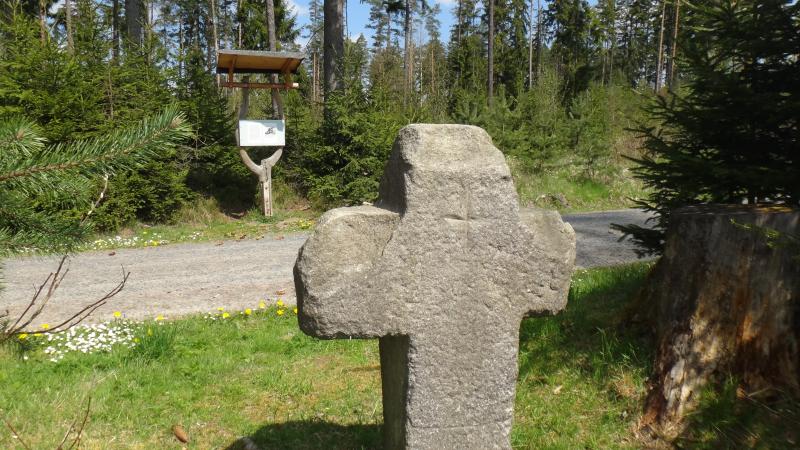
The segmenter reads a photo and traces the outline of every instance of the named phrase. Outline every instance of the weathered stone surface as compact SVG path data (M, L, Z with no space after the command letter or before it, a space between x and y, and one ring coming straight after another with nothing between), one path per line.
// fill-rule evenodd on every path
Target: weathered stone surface
M300 252L295 268L300 327L310 335L326 338L380 338L385 448L443 449L510 448L509 437L513 415L520 320L528 314L552 314L564 308L575 255L574 232L555 212L537 211L520 215L515 191L504 157L481 128L455 125L412 125L400 130L380 188L377 205L335 209L326 213Z
M703 387L709 383L721 383L732 374L739 383L739 391L761 395L800 395L800 242L800 210L783 207L766 207L755 205L708 205L683 208L672 213L663 256L654 269L641 295L642 303L652 308L641 315L651 318L659 340L657 356L641 425L642 431L654 437L672 439L684 431L684 418L697 404Z

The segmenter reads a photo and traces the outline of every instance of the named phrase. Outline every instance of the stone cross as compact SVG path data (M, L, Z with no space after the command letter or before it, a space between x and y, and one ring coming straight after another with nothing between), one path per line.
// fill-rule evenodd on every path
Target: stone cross
M520 212L510 172L501 152L493 146L487 133L478 127L455 125L409 125L400 131L382 181L377 205L334 209L322 216L314 233L300 250L294 271L301 330L321 338L379 338L384 417L384 437L386 449L467 449L510 448L509 434L512 426L520 321L527 315L556 313L565 306L575 253L574 231L554 212L538 211Z

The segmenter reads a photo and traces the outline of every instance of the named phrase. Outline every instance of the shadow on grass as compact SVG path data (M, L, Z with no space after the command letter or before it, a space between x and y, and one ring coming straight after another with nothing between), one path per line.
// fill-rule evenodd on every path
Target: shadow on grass
M381 426L372 424L343 425L319 421L294 421L278 424L268 424L263 426L250 436L239 439L226 447L226 450L247 450L254 448L261 450L274 449L289 450L334 449L376 449L381 448Z
M568 365L576 366L583 373L602 383L610 369L638 370L648 374L654 352L653 342L649 331L625 323L626 311L640 289L651 266L647 263L637 263L631 265L580 272L574 276L566 309L557 316L524 320L520 330L520 379L530 373L551 374Z
M687 417L688 427L675 442L678 447L699 449L750 448L777 449L786 448L800 448L800 401L787 393L775 391L763 392L747 395L738 390L739 382L731 378L720 386L710 386L703 390L698 407Z

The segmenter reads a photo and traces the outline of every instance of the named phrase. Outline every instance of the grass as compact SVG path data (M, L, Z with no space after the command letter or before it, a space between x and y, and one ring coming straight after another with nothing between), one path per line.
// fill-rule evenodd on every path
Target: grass
M292 204L292 209L276 209L273 217L266 217L254 209L237 218L223 213L213 199L201 199L186 207L178 214L177 224L161 224L153 225L138 223L120 230L114 234L104 233L98 234L81 247L83 251L160 246L175 243L251 239L261 239L265 236L307 231L313 228L318 212L302 205Z
M78 416L91 391L93 407L84 440L84 448L178 448L178 444L169 429L180 423L190 434L193 448L240 448L242 436L249 436L262 448L373 448L380 445L381 406L379 361L376 341L323 341L307 337L298 330L293 312L278 316L275 308L249 316L237 315L226 320L195 317L160 325L148 323L138 332L139 346L97 354L67 354L59 363L52 363L34 347L26 361L8 352L0 358L0 404L8 421L36 448L54 446L72 418ZM520 448L625 445L640 396L646 358L639 360L638 342L617 336L612 319L644 274L644 265L617 270L582 272L575 276L570 307L559 317L526 320L521 329L520 375L513 443ZM0 436L0 447L14 446L8 432ZM576 413L584 417L574 421Z
M175 243L246 239L260 239L266 236L310 230L322 212L315 209L296 192L282 183L275 183L275 216L265 217L256 209L252 209L243 214L226 214L215 200L208 198L201 198L183 208L178 215L175 224L133 224L114 233L99 233L78 249L83 251L160 246ZM593 178L584 176L575 165L568 162L550 168L536 175L527 174L520 170L512 170L522 206L556 209L563 213L597 211L630 208L635 206L632 200L645 196L640 182L632 177L621 158L615 158L613 175L597 175ZM514 167L514 160L508 162Z
M181 448L170 429L177 424L185 428L191 439L189 448L245 449L245 437L263 449L372 448L380 447L382 414L378 346L375 340L316 340L299 331L294 313L286 308L280 317L275 307L259 311L255 305L251 315L232 314L224 320L221 312L164 323L152 322L136 325L136 347L121 346L108 353L68 353L57 363L50 362L41 345L32 344L23 355L9 348L0 351L0 410L32 448L53 448L74 418L80 416L90 394L93 406L81 448L94 449ZM525 319L520 330L520 364L512 444L518 449L639 448L632 431L641 409L646 378L654 352L646 333L623 324L624 312L650 269L647 263L576 272L567 309L555 317ZM719 448L745 446L780 449L797 436L790 434L798 418L796 401L774 406L741 405L724 392L717 397L711 396L692 419L692 430L681 442L690 447ZM14 448L16 442L5 429L0 434L0 448ZM778 408L779 420L768 410Z
M522 206L556 209L563 213L598 211L632 208L636 206L633 200L645 197L646 193L640 181L632 177L629 171L621 167L616 174L590 177L576 171L574 167L567 165L554 167L537 174L528 174L518 171L514 172L515 182Z

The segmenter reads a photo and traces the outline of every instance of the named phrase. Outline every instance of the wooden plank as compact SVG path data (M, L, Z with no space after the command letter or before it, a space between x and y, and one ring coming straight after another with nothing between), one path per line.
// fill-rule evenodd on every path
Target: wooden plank
M294 52L280 52L237 50L218 50L217 61L217 73L237 73L273 73L280 74L288 72L296 72L301 64L304 57L304 53Z
M295 89L299 88L299 84L297 83L281 84L283 83L260 83L238 82L234 82L226 81L221 83L222 87L240 88L261 89Z

